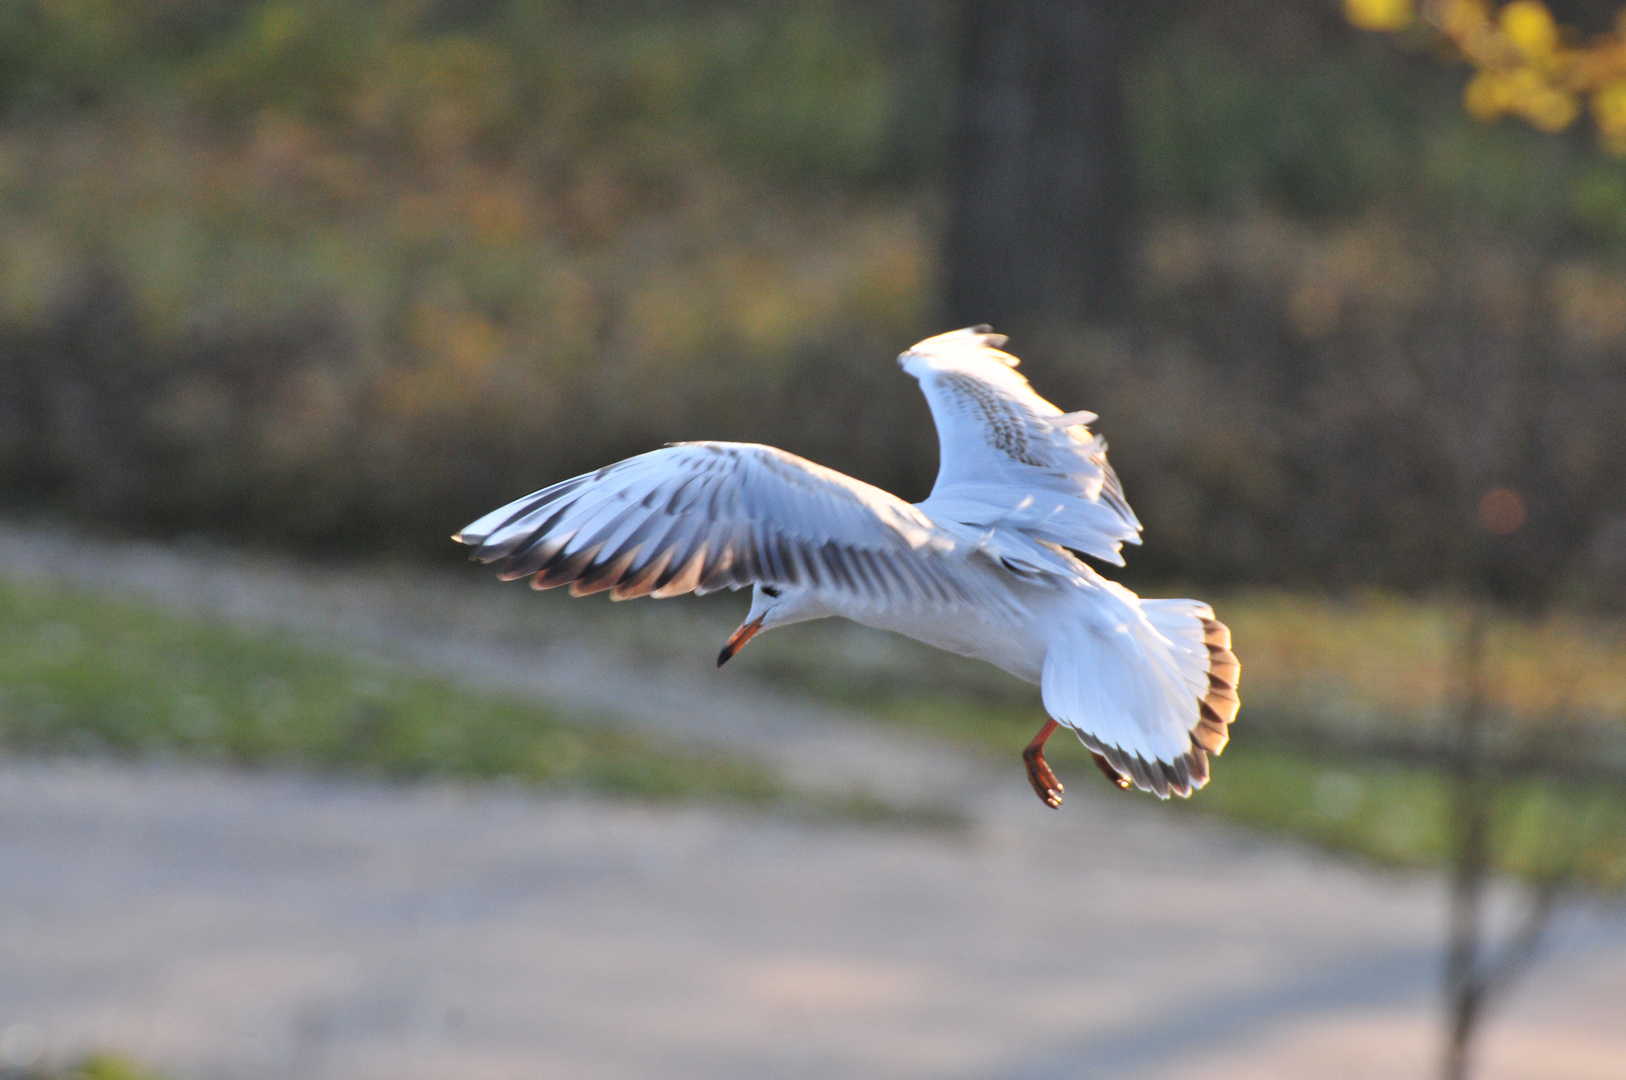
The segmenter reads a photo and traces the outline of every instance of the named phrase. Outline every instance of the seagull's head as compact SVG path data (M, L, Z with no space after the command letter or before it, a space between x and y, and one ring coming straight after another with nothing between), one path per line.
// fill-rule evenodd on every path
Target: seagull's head
M724 645L718 657L718 667L722 666L752 638L763 630L824 617L833 613L821 603L815 591L798 587L768 583L757 583L754 587L751 608L745 620Z

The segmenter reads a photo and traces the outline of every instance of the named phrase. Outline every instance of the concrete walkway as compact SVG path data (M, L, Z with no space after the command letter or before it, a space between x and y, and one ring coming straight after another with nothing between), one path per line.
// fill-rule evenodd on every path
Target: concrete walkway
M1435 985L1444 905L1433 876L1385 874L1281 846L1078 782L1059 814L1041 809L1017 773L889 735L742 680L716 682L637 643L597 641L564 613L538 631L505 594L435 578L369 575L0 530L0 573L84 576L251 622L279 624L494 682L563 697L696 738L744 741L813 784L866 786L903 800L949 799L972 824L963 834L808 824L705 808L657 808L488 788L354 784L165 766L0 761L0 1054L40 1049L57 1061L95 1047L115 1048L181 1076L383 1078L1041 1078L1427 1078L1436 1055ZM1626 914L1581 908L1569 910L1541 962L1486 1028L1482 1078L1617 1080L1626 1073Z
M1112 799L1078 799L1072 818L1032 809L959 839L923 833L809 826L697 809L677 810L446 787L395 787L177 769L13 762L0 769L0 1030L37 1032L53 1058L110 1046L183 1075L398 1080L417 1078L990 1078L1423 1078L1431 1073L1440 901L1431 878L1384 876L1212 828L1174 828L1164 817ZM1487 1032L1484 1078L1617 1080L1626 1061L1626 918L1572 913L1546 958Z

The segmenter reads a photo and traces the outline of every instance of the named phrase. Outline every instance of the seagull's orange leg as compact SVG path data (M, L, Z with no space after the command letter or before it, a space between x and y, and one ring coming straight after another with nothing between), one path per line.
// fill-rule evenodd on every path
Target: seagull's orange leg
M1091 751L1093 759L1098 768L1116 787L1126 790L1130 788L1131 782L1129 778L1122 775L1112 766L1102 754Z
M1045 761L1043 754L1044 744L1058 726L1058 722L1051 718L1040 730L1024 750L1022 754L1030 782L1037 795L1048 807L1058 808L1062 801L1063 786Z

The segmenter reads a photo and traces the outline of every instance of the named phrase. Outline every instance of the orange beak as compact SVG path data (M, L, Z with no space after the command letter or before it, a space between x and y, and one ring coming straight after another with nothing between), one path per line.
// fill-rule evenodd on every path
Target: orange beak
M759 616L757 619L744 623L730 636L718 656L717 664L719 668L730 659L755 635L761 630L764 616Z

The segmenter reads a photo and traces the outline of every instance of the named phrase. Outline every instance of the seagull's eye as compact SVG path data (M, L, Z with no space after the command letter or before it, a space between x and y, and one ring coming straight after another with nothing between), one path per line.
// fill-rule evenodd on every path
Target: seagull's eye
M763 593L772 598L777 598L781 596L781 591L779 587L772 585L763 585L761 588Z

